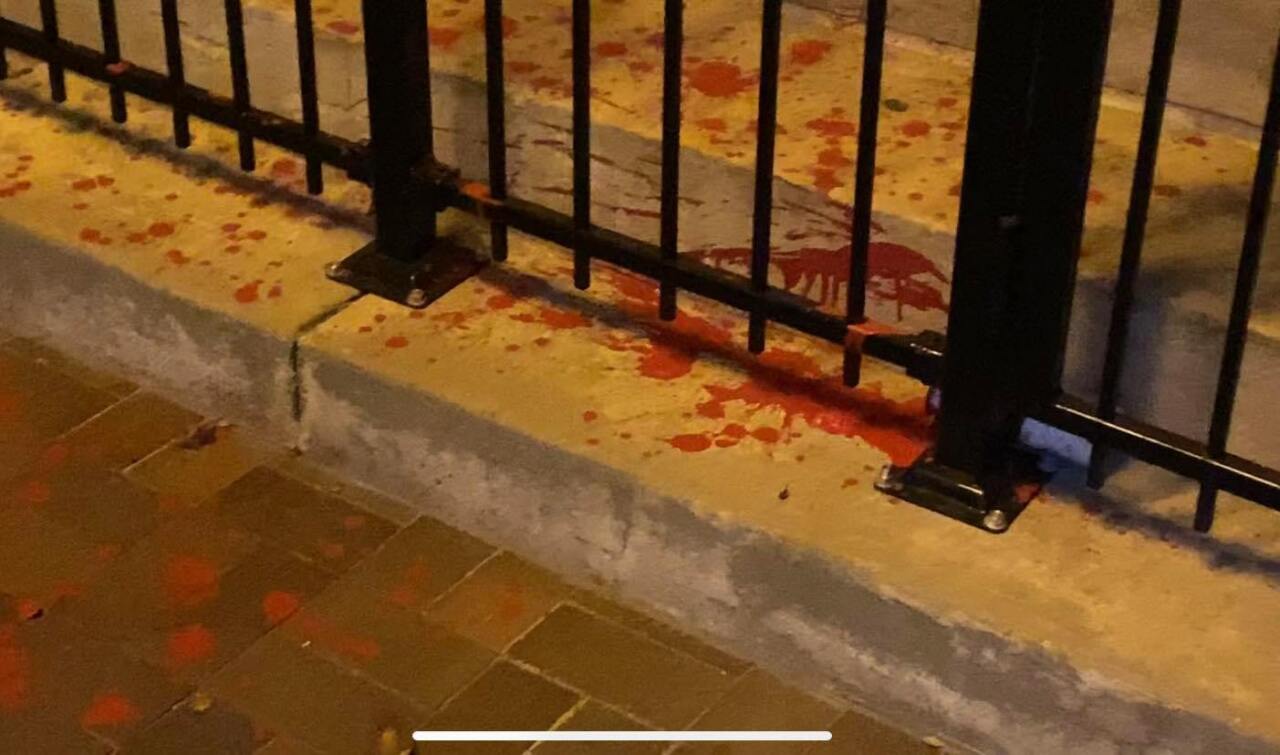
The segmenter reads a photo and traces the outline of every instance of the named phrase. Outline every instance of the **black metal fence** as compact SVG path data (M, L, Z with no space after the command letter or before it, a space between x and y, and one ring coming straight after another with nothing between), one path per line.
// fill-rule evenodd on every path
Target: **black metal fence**
M1226 446L1280 142L1280 93L1274 78L1208 444L1119 417L1117 399L1179 10L1178 0L1163 1L1099 404L1092 406L1063 395L1060 387L1112 10L1111 0L982 2L947 338L937 333L897 334L866 320L866 299L887 0L868 0L845 316L833 315L769 282L782 0L763 0L750 276L737 276L680 253L677 247L684 6L682 0L664 0L661 207L658 245L599 227L591 219L591 0L572 0L573 210L567 215L508 192L502 0L485 0L489 183L479 191L434 158L426 0L363 0L371 142L355 143L324 132L319 123L311 0L295 0L302 122L254 108L247 69L241 0L224 0L233 97L222 97L185 81L177 0L161 0L167 72L150 71L121 60L114 0L100 0L101 51L62 40L54 0L42 0L40 29L0 18L0 46L46 61L53 100L65 99L65 70L108 84L113 119L127 120L127 94L170 106L176 145L190 145L189 116L237 130L241 168L253 170L255 139L304 155L310 192L322 191L321 164L332 165L373 186L377 233L375 243L328 270L333 279L416 308L425 306L477 270L476 255L436 238L436 213L451 207L474 213L491 223L493 260L507 259L507 230L516 229L572 249L574 284L587 289L593 261L608 262L659 282L659 316L673 320L680 290L716 300L748 314L748 350L762 353L771 321L845 347L845 382L857 385L864 355L887 361L942 392L936 447L910 468L887 470L881 488L993 532L1005 531L1027 502L1018 495L1018 432L1025 418L1035 417L1095 443L1091 480L1100 484L1103 457L1110 448L1190 477L1203 486L1195 526L1208 530L1219 489L1280 510L1280 474L1227 453Z

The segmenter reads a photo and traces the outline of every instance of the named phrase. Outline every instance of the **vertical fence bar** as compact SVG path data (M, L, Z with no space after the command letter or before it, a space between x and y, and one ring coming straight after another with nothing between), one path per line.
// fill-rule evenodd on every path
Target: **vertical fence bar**
M664 259L674 261L678 258L679 201L682 112L683 12L684 0L665 0L663 43L664 50L663 85L663 112L661 190L660 207L660 247ZM659 317L664 320L671 321L677 317L677 289L671 282L663 280L660 285Z
M572 29L573 173L574 227L577 232L587 231L591 228L590 103L591 97L590 0L572 0ZM586 290L590 284L590 256L585 244L576 240L574 251L574 281L577 288Z
M241 116L250 109L250 88L247 65L243 11L241 0L225 0L225 14L232 81L233 103ZM242 126L237 128L240 166L242 170L252 171L256 166L254 143L252 138Z
M1105 355L1097 411L1099 418L1108 421L1115 420L1120 386L1123 375L1128 334L1141 260L1174 53L1177 39L1181 0L1162 0L1159 11L1135 167ZM1091 451L1087 478L1089 486L1100 487L1104 479L1107 448L1098 442Z
M176 94L182 91L185 86L184 64L177 4L177 0L161 0L162 20L167 65L170 84ZM172 116L175 145L184 149L190 146L191 140L188 115L185 110L175 103L172 109Z
M506 140L503 0L485 0L486 80L488 131L488 157L490 196L498 202L507 198L507 167ZM509 237L507 225L494 221L491 225L491 252L494 260L503 261L507 260Z
M301 109L304 132L309 140L314 141L319 135L318 91L317 84L313 13L311 0L295 0L295 16L298 56ZM306 156L306 180L308 192L319 195L323 190L323 165L321 160L309 152Z
M1271 81L1271 86L1249 206L1241 256L1232 303L1208 439L1208 456L1213 459L1220 459L1225 455L1246 344L1253 298L1257 282L1276 175L1277 156L1280 152L1280 43L1278 43ZM1211 476L1202 481L1195 516L1195 529L1206 533L1212 525L1215 513L1218 488L1217 481Z
M99 12L104 54L110 63L118 65L121 61L121 52L117 19L115 4L115 0L99 0ZM113 85L109 88L109 96L111 112L113 121L117 123L125 123L127 119L127 109L125 93L120 87Z
M880 488L992 532L1003 532L1026 504L1015 493L1014 447L1023 418L1050 404L1058 395L1087 194L1112 8L1110 0L1023 0L984 0L981 6L968 138L937 438L933 452L905 470L889 469Z
M56 44L60 39L57 10L55 0L40 0L40 12L43 32L47 41ZM66 101L65 73L63 65L51 62L47 65L52 101L60 103Z
M420 0L362 0L373 165L372 170L378 253L407 263L423 258L436 232L435 204L431 187L415 179L415 171L421 171L433 158L433 145L426 4Z
M755 176L751 265L751 281L753 289L761 294L767 291L772 235L773 188L781 27L782 0L764 0L761 42L761 55L757 128L757 150ZM764 350L767 319L762 311L752 311L749 318L748 348L753 353L759 354Z
M858 141L852 219L852 232L849 281L846 293L846 322L852 326L866 321L866 298L877 148L887 10L887 0L867 0ZM861 352L846 348L844 367L845 385L856 386L861 380Z

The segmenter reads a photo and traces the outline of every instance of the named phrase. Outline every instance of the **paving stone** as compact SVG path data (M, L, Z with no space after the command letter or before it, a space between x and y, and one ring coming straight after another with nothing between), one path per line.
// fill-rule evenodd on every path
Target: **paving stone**
M250 755L261 750L271 739L270 733L239 712L220 702L198 693L169 711L144 731L128 740L118 755L171 755L177 753L184 755Z
M74 725L54 720L35 714L25 713L18 715L0 713L0 753L38 753L42 755L105 755L114 749L111 745Z
M324 593L281 627L283 636L306 646L308 650L389 687L426 710L434 710L480 675L493 661L495 653L442 627L428 623L420 613L399 608L378 600L375 595L345 592Z
M342 573L374 550L396 531L396 527L383 519L305 484L261 466L249 472L221 492L217 498L217 511L228 520L329 571Z
M746 671L749 665L746 661L720 650L697 638L643 612L620 604L595 591L578 590L572 600L589 611L647 636L659 643L684 653L733 675Z
M64 597L80 593L91 578L106 566L106 555L82 535L27 507L0 506L0 589L25 603L28 611L47 610Z
M597 731L646 730L651 728L594 700L588 700L555 728L562 731ZM660 755L671 745L667 743L647 742L592 743L580 742L542 742L531 751L536 755L599 755L606 752L612 755Z
M322 755L320 751L292 737L276 734L270 742L255 752L255 755Z
M0 480L9 480L40 454L53 439L77 426L105 409L117 400L113 395L86 385L24 356L0 348Z
M514 640L525 632L572 592L571 588L548 573L505 551L490 559L456 585L437 603L428 610L427 618L500 653Z
M651 639L571 605L562 605L510 649L510 655L540 669L549 675L662 728L684 728L720 698L735 679L730 674L656 642Z
M340 498L380 517L402 528L410 524L420 516L419 511L409 504L378 493L363 486L343 479L297 455L286 455L270 466L282 474L321 490L330 495Z
M857 711L848 711L831 726L832 741L824 743L813 743L805 755L939 755L940 749L865 714Z
M7 713L23 718L53 722L68 729L80 728L116 746L163 714L186 694L186 689L169 681L161 670L131 657L114 644L97 638L82 625L64 616L55 615L0 630L0 652L18 671L4 680Z
M67 445L71 458L114 470L121 470L137 462L174 439L185 436L200 420L199 415L152 394L138 392L124 399L75 429L61 440Z
M138 388L135 384L119 375L94 369L33 339L18 337L4 343L3 349L57 372L83 385L106 393L118 398L122 398L134 392Z
M767 673L754 669L745 674L721 700L696 721L691 728L701 730L827 730L841 714L838 709L789 687ZM681 745L672 755L799 755L811 746L806 743L761 743L724 742Z
M162 503L159 495L111 470L77 461L58 463L54 469L38 460L11 483L9 488L15 500L21 500L55 521L82 534L90 542L102 548L121 550L156 527L166 515L176 513Z
M126 471L126 476L186 506L201 503L243 476L260 463L269 459L272 451L253 446L242 429L234 426L203 425L184 439L170 444Z
M429 518L421 518L386 541L381 548L360 563L330 588L330 592L354 595L370 595L401 609L423 610L496 551L495 547Z
M277 733L306 744L326 753L342 754L372 752L380 732L388 727L400 733L400 747L408 748L411 733L427 719L427 712L370 681L356 676L278 633L272 633L265 637L213 678L210 691Z
M577 694L544 678L504 661L496 664L434 716L423 728L430 730L526 730L531 731L548 730L579 701ZM528 749L529 743L511 742L489 742L485 743L432 743L429 752L441 755L515 755Z

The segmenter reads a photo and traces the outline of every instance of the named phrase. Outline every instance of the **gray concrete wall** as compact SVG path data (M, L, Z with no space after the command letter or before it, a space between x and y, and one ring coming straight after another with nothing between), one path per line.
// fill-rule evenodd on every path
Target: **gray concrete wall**
M1262 117L1280 17L1280 4L1270 0L1184 0L1178 46L1171 85L1171 98L1176 104L1235 118L1258 126ZM1132 92L1144 92L1159 0L1117 0L1106 80L1111 87ZM974 48L979 0L896 0L890 3L888 24L892 30L967 49ZM860 19L865 0L789 0L795 3Z

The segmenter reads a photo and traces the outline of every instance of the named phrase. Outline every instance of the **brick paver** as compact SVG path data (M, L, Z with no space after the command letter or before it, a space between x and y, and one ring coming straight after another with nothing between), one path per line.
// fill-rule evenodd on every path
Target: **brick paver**
M307 465L306 460L253 445L238 427L203 419L118 377L94 371L37 343L0 337L0 753L69 753L314 755L406 751L414 728L596 729L832 727L838 741L809 748L730 745L454 744L419 746L422 755L454 753L680 755L760 753L926 753L937 749L864 715L803 694L744 661L633 609L573 586L514 555Z

